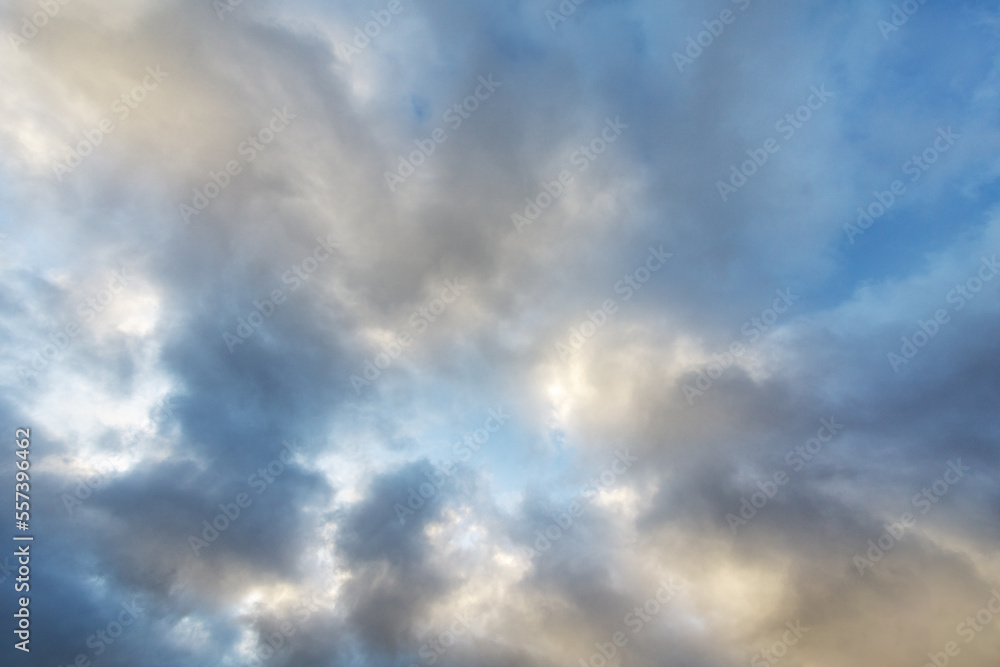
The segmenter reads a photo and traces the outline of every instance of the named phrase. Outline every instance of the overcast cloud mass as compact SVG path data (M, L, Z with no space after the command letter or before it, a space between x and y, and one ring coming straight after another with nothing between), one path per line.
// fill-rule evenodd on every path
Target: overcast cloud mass
M855 667L992 667L1000 663L1000 422L1000 262L1000 8L988 1L540 0L11 0L0 7L0 313L3 524L0 577L4 665L188 667L558 667ZM15 648L17 541L30 533L30 653ZM30 532L14 527L15 428L30 428Z

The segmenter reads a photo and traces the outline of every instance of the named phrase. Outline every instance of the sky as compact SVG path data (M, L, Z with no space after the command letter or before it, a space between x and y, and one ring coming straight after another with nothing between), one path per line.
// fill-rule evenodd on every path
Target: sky
M692 667L995 666L1000 658L1000 422L1000 303L1000 5L985 1L538 0L11 0L0 8L0 421L4 426L0 482L7 503L25 478L30 520L20 528L8 513L0 538L3 665L190 667Z

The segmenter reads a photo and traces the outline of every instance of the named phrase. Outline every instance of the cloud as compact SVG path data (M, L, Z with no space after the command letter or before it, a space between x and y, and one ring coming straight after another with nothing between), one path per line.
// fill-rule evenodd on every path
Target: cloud
M4 424L31 427L33 660L70 665L80 655L102 665L422 665L778 664L922 664L954 641L969 664L996 662L996 643L967 624L997 588L996 324L997 175L996 14L982 3L924 4L903 22L890 3L780 6L743 0L717 3L551 2L323 4L316 2L17 2L0 13L0 243ZM512 416L466 458L461 447L496 409ZM132 600L143 610L114 643L95 639ZM970 469L940 494L935 484L956 460ZM844 426L828 441L819 436L831 420ZM0 479L14 479L14 458L6 458ZM664 582L678 582L678 592L662 602Z

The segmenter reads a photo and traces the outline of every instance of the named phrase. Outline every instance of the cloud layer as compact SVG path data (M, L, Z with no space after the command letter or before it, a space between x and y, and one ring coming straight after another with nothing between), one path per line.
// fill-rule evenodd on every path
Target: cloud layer
M188 666L636 665L922 665L942 656L965 665L995 665L1000 653L993 608L1000 612L997 295L1000 64L995 3L826 3L575 1L285 3L265 0L17 0L0 12L0 255L2 262L3 423L32 429L32 653L4 645L14 664ZM0 474L13 485L16 458L5 456ZM3 595L8 620L17 601Z

